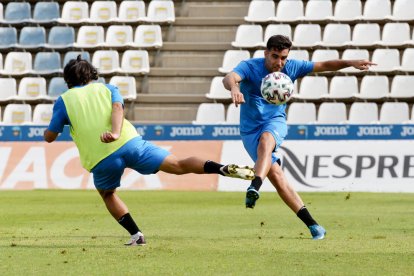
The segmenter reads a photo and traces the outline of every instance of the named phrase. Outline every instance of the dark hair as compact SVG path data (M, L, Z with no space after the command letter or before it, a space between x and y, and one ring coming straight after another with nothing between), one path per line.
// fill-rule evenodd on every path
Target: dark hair
M279 51L286 49L290 49L292 47L292 43L289 37L282 35L273 35L268 39L266 47L269 50L275 49Z
M98 72L96 68L91 64L87 61L82 59L80 54L76 59L71 59L64 68L64 79L67 84L68 88L73 88L71 87L85 85L94 80L98 80Z

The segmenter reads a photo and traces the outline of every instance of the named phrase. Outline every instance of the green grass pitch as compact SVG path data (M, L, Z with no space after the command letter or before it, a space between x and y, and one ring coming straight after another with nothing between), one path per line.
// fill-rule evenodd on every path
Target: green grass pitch
M123 243L130 237L110 216L96 191L48 190L30 191L0 191L0 275L414 275L414 194L344 193L301 193L302 197L313 215L327 230L327 239L320 241L311 241L309 232L298 218L288 208L275 193L263 193L254 210L244 209L244 193L214 192L130 191L119 192L146 236L147 247L124 247Z

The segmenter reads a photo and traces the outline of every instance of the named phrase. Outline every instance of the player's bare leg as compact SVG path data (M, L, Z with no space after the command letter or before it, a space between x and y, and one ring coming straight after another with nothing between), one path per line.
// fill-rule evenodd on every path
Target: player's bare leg
M122 201L116 193L116 189L112 190L98 190L98 191L102 198L107 208L110 213L118 222L120 224L131 234L131 239L125 245L129 246L144 245L146 244L144 237L142 233L132 218L125 203Z
M279 195L282 199L297 216L306 224L310 231L313 239L323 239L326 233L325 229L321 226L314 220L304 204L300 196L299 195L288 182L282 169L276 162L272 166L267 176L272 184L276 189Z
M190 173L200 174L213 173L220 174L226 176L250 180L254 178L254 169L247 167L240 167L234 164L228 165L223 165L210 160L206 161L203 159L196 157L191 157L183 159L178 158L174 155L171 154L165 158L159 169L164 172L180 175Z

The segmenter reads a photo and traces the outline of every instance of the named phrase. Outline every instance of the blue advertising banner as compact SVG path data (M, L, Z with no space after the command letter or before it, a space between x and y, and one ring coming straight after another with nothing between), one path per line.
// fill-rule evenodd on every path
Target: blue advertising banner
M287 139L292 140L410 140L414 139L414 125L376 125L289 125ZM159 141L178 140L240 140L239 125L175 125L135 125L138 132L147 140ZM43 133L47 126L24 125L19 126L0 126L0 141L43 141ZM63 133L59 136L58 141L72 141L69 132L69 127L65 127Z

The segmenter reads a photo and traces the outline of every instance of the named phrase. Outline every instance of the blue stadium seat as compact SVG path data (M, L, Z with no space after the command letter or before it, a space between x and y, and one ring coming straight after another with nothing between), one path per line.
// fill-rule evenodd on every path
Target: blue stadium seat
M64 77L54 77L50 80L48 88L48 96L53 99L56 99L68 89L67 85L63 78Z
M57 26L55 26L50 29L48 40L48 47L53 49L58 48L65 48L70 47L74 44L75 40L75 31L73 27Z
M35 5L33 13L33 20L36 22L51 22L55 21L60 17L59 10L59 4L56 2L37 2Z
M16 46L17 44L17 32L16 28L12 27L0 27L0 49L11 48Z
M60 54L56 52L40 52L36 54L34 62L34 68L33 68L36 74L50 74L60 72L62 71Z
M74 51L70 51L65 54L63 62L63 67L72 59L76 59L79 54L80 54L82 59L87 60L89 62L91 61L89 52Z
M31 7L29 3L25 2L9 2L6 7L5 11L5 15L4 18L7 23L21 23L26 22L31 20Z
M19 47L24 49L29 48L35 48L44 47L46 42L46 32L44 27L23 27L20 33L19 42Z

